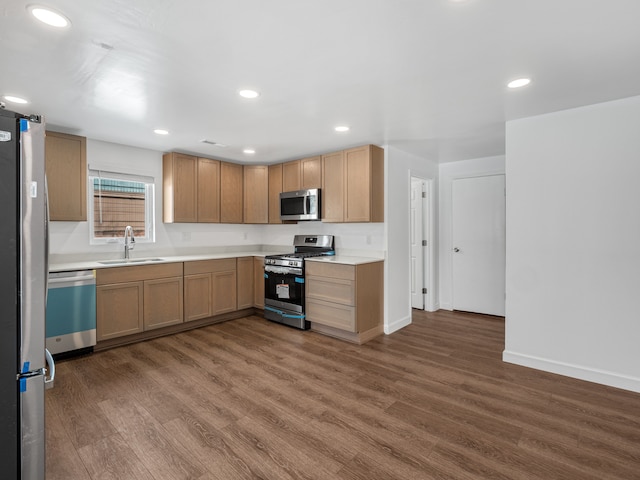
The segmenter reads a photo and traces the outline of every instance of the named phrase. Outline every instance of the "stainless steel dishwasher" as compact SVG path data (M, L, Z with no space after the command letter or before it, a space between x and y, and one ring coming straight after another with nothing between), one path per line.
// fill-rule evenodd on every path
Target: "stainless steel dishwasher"
M91 349L96 343L96 287L95 270L55 272L49 273L48 291L46 315L46 347L52 354L56 354L83 349Z

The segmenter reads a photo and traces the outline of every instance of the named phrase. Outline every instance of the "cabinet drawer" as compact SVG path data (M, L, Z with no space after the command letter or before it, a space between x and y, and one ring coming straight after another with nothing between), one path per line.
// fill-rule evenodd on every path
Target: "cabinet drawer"
M309 262L305 262L306 275L328 277L332 279L355 280L355 267L351 265L346 265L333 263L308 261Z
M306 319L312 322L332 327L351 332L356 332L355 311L355 307L326 302L319 300L311 299L306 302Z
M236 271L236 258L229 258L225 259L218 259L184 262L184 274L186 275L232 271Z
M334 279L330 279L326 277L319 277L306 275L306 297L350 306L355 306L355 282L350 280Z
M96 281L97 285L102 285L155 279L182 276L183 274L183 262L167 263L140 266L128 266L97 269L96 274Z

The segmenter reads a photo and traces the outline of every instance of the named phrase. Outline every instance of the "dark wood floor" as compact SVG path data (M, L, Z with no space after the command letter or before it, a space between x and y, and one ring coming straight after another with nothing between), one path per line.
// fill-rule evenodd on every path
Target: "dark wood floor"
M416 313L412 326L359 347L310 332L303 332L250 317L58 363L55 389L47 392L47 480L117 479L224 479L509 479L640 479L640 395L502 363L504 321L499 318L452 312Z

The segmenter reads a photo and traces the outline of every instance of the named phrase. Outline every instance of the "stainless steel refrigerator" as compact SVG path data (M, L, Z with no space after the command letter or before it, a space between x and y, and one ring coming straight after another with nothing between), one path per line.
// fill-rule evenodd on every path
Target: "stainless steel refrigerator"
M45 442L44 401L45 383L52 383L55 370L51 357L45 350L45 317L48 265L48 221L45 178L45 128L41 117L24 115L6 110L0 105L0 418L0 477L6 479L44 480L45 476Z

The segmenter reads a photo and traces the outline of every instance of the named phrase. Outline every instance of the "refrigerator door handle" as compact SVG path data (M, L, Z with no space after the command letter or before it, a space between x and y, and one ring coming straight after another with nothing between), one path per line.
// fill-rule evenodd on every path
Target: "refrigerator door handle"
M47 348L45 350L46 361L49 366L50 377L45 377L45 389L50 389L54 387L55 373L55 363L52 355Z

